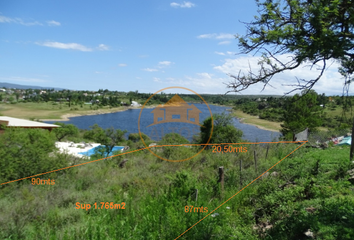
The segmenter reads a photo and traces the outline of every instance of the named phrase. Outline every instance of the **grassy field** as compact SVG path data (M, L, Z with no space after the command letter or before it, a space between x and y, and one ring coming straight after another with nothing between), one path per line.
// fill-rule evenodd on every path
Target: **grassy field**
M69 107L66 103L60 104L49 102L47 103L43 102L39 103L27 102L29 103L5 104L0 104L0 114L5 116L21 118L27 119L54 120L66 120L65 114L67 116L92 115L113 112L122 111L126 109L126 107L121 107L111 108L107 106L96 109L95 106L89 105L81 105L83 106L76 105Z
M342 116L343 114L343 108L339 106L338 106L333 110L329 109L331 108L327 108L323 111L327 114L327 117L333 118L337 116ZM349 117L353 116L352 115L350 110L346 112L346 116Z
M232 110L232 114L236 117L241 119L243 123L254 125L259 127L263 129L275 131L280 131L281 127L280 125L283 123L279 122L274 122L261 119L260 120L258 116L253 116L243 112L240 110ZM327 108L323 111L325 112L328 118L334 118L339 117L343 115L343 111L342 107L337 107L333 110L329 109L331 108ZM318 130L323 131L328 131L328 127L318 127ZM349 111L346 113L347 117L352 118L351 112Z
M280 131L281 127L280 125L281 123L280 122L276 122L268 121L263 119L259 119L259 117L257 116L253 116L245 113L240 110L232 110L232 113L235 117L240 118L241 118L243 123L249 124L257 126L262 129L274 131Z
M265 147L250 144L247 153L214 153L212 149L205 151L192 160L179 163L166 162L156 158L146 150L133 153L123 156L129 160L124 168L117 167L122 158L96 162L48 175L40 176L41 179L55 179L55 185L33 185L30 180L7 184L0 191L0 207L2 211L0 218L0 239L168 239L174 239L205 216L204 220L183 235L181 239L307 239L303 233L309 229L313 232L316 239L353 239L354 203L353 186L347 181L348 177L347 171L353 167L348 158L350 148L330 148L326 150L301 148L270 170L273 175L259 179L233 198L229 198L296 148L297 144L271 144L268 155ZM218 180L218 169L221 165L225 170L225 183L223 191ZM101 208L101 202L120 204L125 203L125 209ZM257 171L254 166L253 151L257 153L258 160ZM198 200L195 195L195 189L199 189ZM238 168L242 159L242 173ZM187 148L186 153L196 150ZM77 208L78 204L86 209ZM203 206L203 212L198 211ZM91 208L87 209L89 203Z

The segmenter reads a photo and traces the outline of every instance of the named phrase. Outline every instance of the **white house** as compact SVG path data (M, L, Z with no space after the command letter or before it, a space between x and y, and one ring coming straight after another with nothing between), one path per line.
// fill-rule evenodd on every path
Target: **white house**
M139 105L136 101L132 101L131 106L134 107L138 107L142 105L140 103Z

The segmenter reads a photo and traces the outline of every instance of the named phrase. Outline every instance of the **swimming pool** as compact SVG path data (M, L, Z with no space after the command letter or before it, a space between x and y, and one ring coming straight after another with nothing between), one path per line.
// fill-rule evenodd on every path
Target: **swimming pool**
M87 156L91 156L91 155L95 154L96 149L99 150L97 149L103 148L106 146L104 145L100 145L96 147L89 150L85 152L79 152L79 154ZM113 152L118 151L120 151L125 147L121 146L115 146L112 151L109 155L110 156L114 155L113 154Z

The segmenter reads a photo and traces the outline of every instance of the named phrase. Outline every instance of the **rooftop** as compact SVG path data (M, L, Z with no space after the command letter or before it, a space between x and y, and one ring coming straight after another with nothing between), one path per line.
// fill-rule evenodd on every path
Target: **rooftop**
M56 125L33 121L22 119L4 116L0 116L0 124L4 122L6 126L11 127L21 127L38 128L56 128L61 126Z

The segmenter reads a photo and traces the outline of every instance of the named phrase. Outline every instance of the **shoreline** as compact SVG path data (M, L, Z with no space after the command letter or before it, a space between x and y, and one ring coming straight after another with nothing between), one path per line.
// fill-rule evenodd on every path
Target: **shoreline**
M97 110L91 110L87 112L83 113L70 113L61 115L61 118L59 119L38 119L41 121L48 121L52 122L59 121L59 122L70 121L70 118L74 117L87 116L99 115L113 113L127 111L131 109L141 109L142 107L127 107L124 109L117 109L101 110L103 109ZM150 105L152 106L144 107L148 109L151 108L154 108L158 105Z
M265 130L275 132L280 133L280 131L268 128L258 125L250 123L246 123L244 122L245 118L234 117L238 119L240 123L245 124L251 125L256 127L262 130Z
M256 127L259 129L273 132L282 133L280 132L281 128L281 122L274 122L263 119L261 119L257 116L250 115L239 110L232 109L230 112L230 114L234 117L239 120L240 123L245 124L251 125Z
M57 122L55 121L61 122L70 121L70 118L75 117L85 116L89 116L105 114L120 112L127 111L131 109L141 109L143 106L139 107L127 107L123 109L96 110L92 110L84 113L70 113L62 115L60 119L39 119L40 121L44 121ZM247 123L245 122L246 118L238 117L234 115L235 118L238 119L241 124L246 124L254 126L262 130L270 131L280 133L280 131L278 130L268 128L255 124L251 123ZM155 105L150 105L145 107L143 107L148 109L157 107L160 104L153 104ZM234 113L231 109L230 113ZM222 106L225 107L230 107L228 106ZM221 106L223 105L218 105Z

